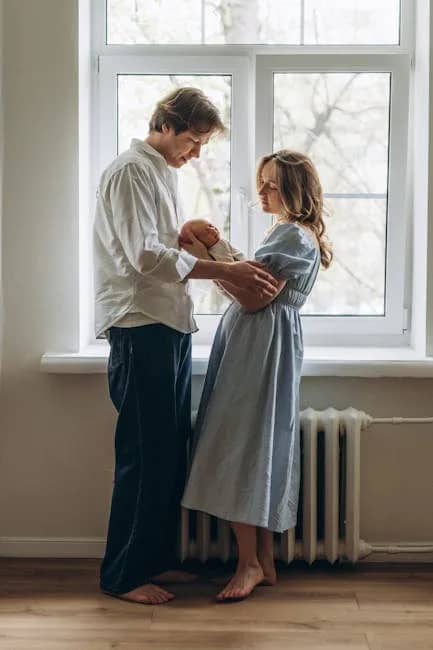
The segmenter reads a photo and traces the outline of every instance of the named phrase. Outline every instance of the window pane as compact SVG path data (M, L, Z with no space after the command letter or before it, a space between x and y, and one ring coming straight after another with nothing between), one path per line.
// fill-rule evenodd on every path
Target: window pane
M300 37L300 0L275 0L271 2L267 0L249 0L233 1L215 0L205 2L205 42L209 44L298 44Z
M179 86L193 86L201 89L220 110L224 123L227 127L227 134L216 136L202 149L200 159L193 159L178 172L180 198L184 209L185 218L206 218L211 221L220 229L222 236L230 239L230 123L231 101L231 75L195 75L191 76L159 75L118 75L118 150L122 151L128 148L132 138L145 138L148 132L148 122L155 105L164 95ZM191 284L191 291L194 300L196 313L209 314L223 313L227 301L214 287L213 283L197 281Z
M327 231L334 248L334 261L328 270L320 270L316 284L302 312L302 314L352 316L358 315L379 316L385 315L385 285L386 219L387 203L386 199L329 199L325 201L331 215L326 220Z
M399 44L399 36L400 2L395 0L305 0L305 11L304 36L306 44Z
M379 315L384 313L386 229L388 178L388 165L390 74L384 73L279 74L274 74L274 149L287 148L298 150L310 155L318 170L332 215L327 221L328 231L334 246L334 263L329 271L321 272L313 300L309 300L308 313L350 315L368 314Z
M148 43L173 44L276 43L299 43L300 33L300 0L235 0L165 0L107 0L107 43L112 44L143 44Z
M274 74L274 144L276 148L286 147L300 150L312 156L317 166L326 192L387 193L390 74L383 73Z
M391 0L301 0L181 0L107 0L107 43L112 44L299 44L390 44L399 42L399 0Z
M201 43L202 22L201 15L201 0L146 0L107 0L107 44L151 44L176 43L197 44Z

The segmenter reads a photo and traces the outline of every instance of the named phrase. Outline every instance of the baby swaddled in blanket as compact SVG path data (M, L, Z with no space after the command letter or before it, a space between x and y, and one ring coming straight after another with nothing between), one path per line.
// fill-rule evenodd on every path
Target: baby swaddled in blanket
M232 262L245 260L245 255L235 248L226 240L221 237L218 228L205 219L194 219L189 220L184 223L180 232L180 239L188 240L188 231L192 232L195 237L207 247L209 255L216 261L221 262Z

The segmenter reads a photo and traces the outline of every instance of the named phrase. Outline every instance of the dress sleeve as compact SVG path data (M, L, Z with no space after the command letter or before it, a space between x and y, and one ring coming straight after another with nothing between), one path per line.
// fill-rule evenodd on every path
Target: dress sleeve
M318 251L312 239L308 234L304 232L303 228L294 224L281 224L275 229L257 250L255 256L255 260L266 265L267 267L275 276L286 280L304 275L309 274L315 262Z

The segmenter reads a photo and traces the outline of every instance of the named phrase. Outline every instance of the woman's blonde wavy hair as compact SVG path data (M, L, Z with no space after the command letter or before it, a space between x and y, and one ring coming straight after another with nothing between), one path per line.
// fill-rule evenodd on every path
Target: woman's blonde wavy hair
M323 197L323 192L317 171L309 157L301 153L285 149L283 149L263 157L259 162L256 181L259 189L261 182L261 176L264 165L273 160L276 164L276 173L280 196L287 219L291 221L297 221L306 226L316 235L319 245L322 267L328 268L333 258L332 247L326 235L326 228L323 217L324 212Z

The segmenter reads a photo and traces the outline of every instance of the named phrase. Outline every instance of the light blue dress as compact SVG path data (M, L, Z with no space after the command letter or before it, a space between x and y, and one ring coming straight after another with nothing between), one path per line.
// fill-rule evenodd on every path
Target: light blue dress
M197 419L190 471L182 502L184 507L205 512L226 520L254 525L281 532L296 525L300 471L299 417L299 387L303 357L303 341L299 309L304 303L313 286L320 263L320 254L311 236L297 224L280 224L265 238L255 255L256 260L263 263L278 277L287 281L283 290L269 306L255 313L248 313L237 303L232 303L223 316L215 336Z

